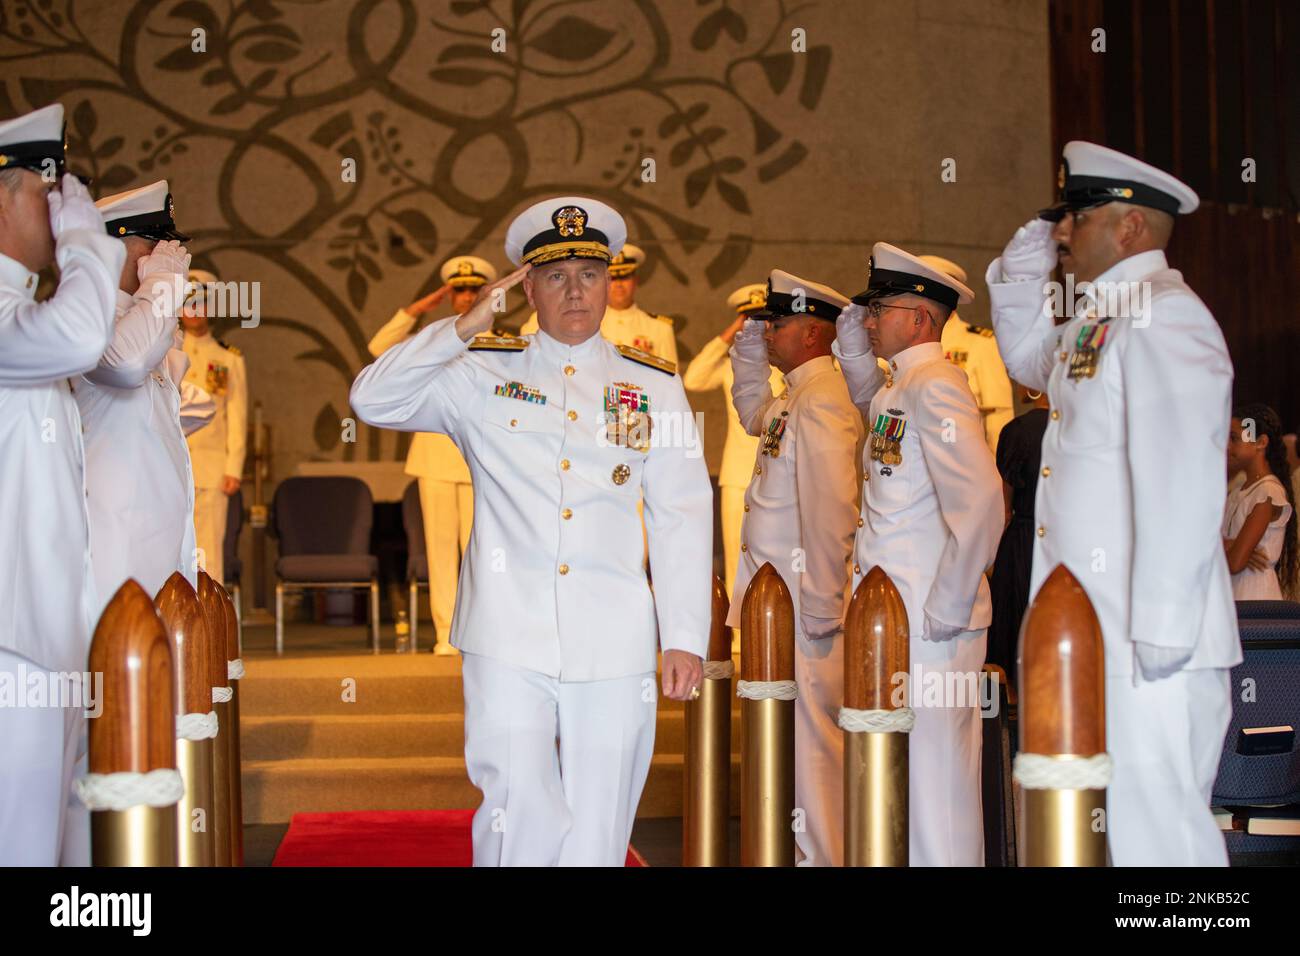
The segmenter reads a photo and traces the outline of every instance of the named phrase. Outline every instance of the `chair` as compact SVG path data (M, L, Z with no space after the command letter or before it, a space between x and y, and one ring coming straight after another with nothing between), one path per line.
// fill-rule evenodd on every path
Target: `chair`
M378 560L369 550L374 507L369 489L361 479L334 476L308 477L290 477L280 483L273 500L272 529L281 543L276 567L276 653L283 653L283 598L286 591L313 589L369 589L370 628L374 652L379 652L379 605Z
M1238 621L1260 619L1277 620L1300 619L1300 603L1282 600L1250 600L1236 602Z
M1300 804L1300 752L1296 745L1296 732L1300 727L1300 620L1247 618L1239 621L1244 661L1231 671L1233 711L1211 799L1215 807L1231 808L1239 818L1251 818L1253 807ZM1234 830L1224 833L1230 854L1282 853L1300 853L1300 836L1262 836Z
M239 555L239 538L244 522L244 515L242 489L229 496L228 511L223 546L223 583L232 596L236 612L237 622L242 632L242 606L241 593L242 561Z
M408 616L410 628L411 650L416 651L418 647L417 641L419 601L419 590L421 586L429 590L429 572L423 519L417 480L412 480L406 489L402 501L402 519L407 541L408 557L406 569L409 597L409 611Z

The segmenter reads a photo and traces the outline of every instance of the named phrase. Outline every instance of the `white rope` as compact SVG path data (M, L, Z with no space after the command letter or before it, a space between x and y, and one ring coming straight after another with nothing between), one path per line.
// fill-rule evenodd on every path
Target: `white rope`
M1088 757L1054 756L1030 753L1021 753L1016 756L1013 767L1013 777L1022 788L1036 790L1069 790L1104 789L1109 785L1112 765L1110 755L1103 753Z
M218 734L218 715L214 710L203 714L197 712L180 715L176 718L176 735L178 739L194 741L215 738Z
M78 796L86 807L93 811L122 811L137 806L165 807L176 803L184 794L184 786L180 773L174 769L158 769L146 773L124 772L105 774L88 774L76 780L74 786Z
M910 733L915 723L915 712L909 707L902 707L894 710L874 709L858 709L841 707L838 717L838 725L841 729L852 732L881 733Z
M739 680L737 684L737 697L753 700L774 699L790 701L797 699L797 687L795 681L751 681Z
M245 669L242 659L238 658L227 662L228 680L234 681L241 680L245 675Z
M709 680L719 680L731 678L734 674L735 669L733 661L729 660L721 661L711 661L707 660L703 662L703 678Z
M215 704L229 702L233 699L233 688L228 686L218 687L214 686L212 689L212 702Z

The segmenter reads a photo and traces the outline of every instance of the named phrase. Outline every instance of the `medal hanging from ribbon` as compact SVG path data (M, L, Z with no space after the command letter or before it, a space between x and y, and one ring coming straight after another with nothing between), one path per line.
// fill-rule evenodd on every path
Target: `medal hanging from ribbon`
M650 449L651 422L648 396L636 386L625 383L616 383L604 389L605 426L607 439L613 444L645 452Z
M1075 381L1085 378L1091 378L1095 375L1104 343L1110 326L1104 323L1084 324L1080 329L1076 341L1076 346L1071 358L1067 375L1070 380Z
M787 412L782 412L781 416L773 417L762 438L761 454L771 457L780 457L780 443L787 425Z
M906 420L881 413L877 416L869 439L870 459L892 467L902 463L901 444L906 428Z

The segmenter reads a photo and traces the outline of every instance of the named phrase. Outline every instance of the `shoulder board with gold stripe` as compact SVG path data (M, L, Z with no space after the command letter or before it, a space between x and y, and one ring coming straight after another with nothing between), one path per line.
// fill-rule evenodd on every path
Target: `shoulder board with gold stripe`
M677 367L675 363L665 359L626 345L615 346L622 356L641 365L649 367L671 375L676 373Z
M665 315L654 314L653 318L666 323L671 327L674 327L675 321L671 316Z
M239 348L228 344L221 340L217 340L217 344L232 354L238 356L243 355Z
M974 325L975 324L968 324L968 330L972 333L991 338L994 337L994 333L992 329Z
M489 333L476 336L469 344L468 349L472 351L484 350L501 351L524 351L530 343L529 338L506 335L500 336Z

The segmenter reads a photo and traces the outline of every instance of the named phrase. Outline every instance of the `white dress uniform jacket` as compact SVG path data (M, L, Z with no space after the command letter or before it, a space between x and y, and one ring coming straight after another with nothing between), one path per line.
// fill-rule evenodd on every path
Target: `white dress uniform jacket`
M415 477L459 483L470 483L470 473L464 458L452 440L446 435L420 432L413 435L408 451L405 472ZM397 313L373 336L368 345L371 355L377 357L409 337L419 318L400 308Z
M634 304L629 308L620 310L608 306L601 323L600 334L615 345L626 345L678 364L678 354L673 321L668 317L651 314ZM533 334L539 329L536 313L533 313L521 329L521 334Z
M202 489L219 488L225 475L242 477L246 450L247 406L247 388L245 363L241 354L222 345L210 334L199 336L185 333L183 350L191 362L184 379L202 389L214 400L216 407L211 423L188 437L196 487Z
M698 434L679 377L628 359L598 334L572 347L539 332L523 350L473 349L456 334L454 317L435 322L410 340L391 349L359 374L351 393L352 405L364 422L379 427L448 433L466 457L473 480L475 519L463 564L452 632L454 647L566 681L596 681L652 672L656 665L656 634L661 647L704 656L709 634L712 530L711 495ZM606 400L612 389L644 396L652 419L652 448L642 451L608 442L603 424ZM654 591L652 596L642 565L644 546L637 502L643 497ZM494 344L486 335L475 344Z
M844 357L834 346L854 402L864 415L867 437L862 459L865 478L851 585L854 591L872 567L879 565L897 587L907 610L910 631L911 701L917 717L911 736L910 787L910 861L913 866L983 865L980 775L982 745L976 686L984 661L992 605L984 570L992 563L1003 528L1001 483L965 373L946 360L940 342L922 343L898 353L890 363L888 379L873 354ZM945 686L962 687L963 699L945 699L939 708L928 703L924 695L932 677L942 674ZM897 443L898 461L872 459L872 432ZM962 629L955 637L938 641L924 638L926 615L937 622ZM960 675L955 684L946 674Z
M1097 279L1094 289L1113 283L1144 283L1151 293L1147 310L1098 322L1096 300L1063 326L1055 326L1041 280L1003 282L1000 258L987 271L995 328L1008 369L1019 382L1047 391L1051 405L1037 489L1031 595L1058 564L1065 565L1084 587L1101 622L1106 664L1107 746L1113 762L1107 833L1112 862L1117 865L1227 865L1226 849L1208 806L1231 709L1227 670L1242 660L1231 584L1220 533L1226 490L1224 459L1231 413L1232 366L1221 332L1209 311L1158 249L1124 259ZM1183 670L1153 682L1141 681L1133 642L1191 651ZM1096 347L1093 375L1071 375L1077 352Z
M179 570L196 586L194 555L194 487L189 452L180 424L180 395L167 360L175 352L176 316L158 307L158 300L170 290L151 291L144 282L135 296L117 292L117 322L113 340L95 369L85 374L76 386L76 397L85 429L88 502L99 612L126 579L135 578L152 596L173 572Z
M947 321L942 331L941 343L947 358L966 372L969 385L982 415L987 443L991 451L996 452L997 441L1002 429L1014 416L1014 402L1012 385L991 330L967 324L955 311Z
M4 480L0 482L0 519L9 545L0 549L0 646L53 671L84 671L96 604L89 554L82 425L69 378L94 368L112 338L118 280L126 252L122 244L104 234L75 229L60 238L55 252L61 278L56 294L41 304L34 301L37 278L16 261L0 255L0 447L4 448Z

